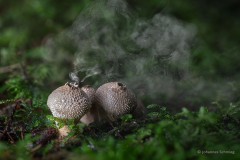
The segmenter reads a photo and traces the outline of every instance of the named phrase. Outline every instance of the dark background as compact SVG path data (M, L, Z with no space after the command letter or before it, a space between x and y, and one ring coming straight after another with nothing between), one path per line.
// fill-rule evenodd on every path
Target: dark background
M46 55L42 52L41 47L49 37L54 37L70 26L85 6L88 6L90 1L73 1L35 0L31 1L23 0L15 1L11 0L7 1L0 1L0 85L0 99L11 99L20 98L13 90L12 81L17 87L19 82L25 85L36 87L41 92L47 87L54 88L69 79L67 74L73 67L71 60L63 58L56 59L56 62L65 66L61 69L65 74L60 75L53 80L48 77L54 72L59 72L59 68L52 68L51 64L45 61ZM225 79L230 80L234 80L239 78L239 73L240 65L239 60L240 28L240 22L239 18L240 14L239 6L240 2L236 0L222 1L215 0L211 1L203 0L199 1L183 0L179 1L155 0L150 1L138 0L128 0L130 7L134 10L137 15L143 19L147 19L151 18L157 13L161 13L172 16L186 23L195 25L197 29L197 42L193 42L193 47L191 51L191 71L207 80L216 81ZM42 92L48 94L50 91L44 92ZM30 91L32 94L32 87Z
M158 13L171 17L182 24L192 25L196 30L196 35L190 43L190 64L188 70L190 76L183 77L173 74L173 80L162 83L162 78L155 80L158 75L154 73L164 65L147 62L155 62L147 52L143 53L146 64L143 73L150 73L142 79L133 79L135 75L131 73L131 69L119 70L127 82L134 85L142 82L143 86L139 88L134 88L134 91L144 103L147 109L148 113L145 119L135 119L127 115L111 125L106 124L85 126L81 124L73 124L73 120L68 122L72 130L71 135L63 142L57 140L57 133L56 120L52 115L46 103L48 95L55 89L69 81L68 73L73 71L75 58L74 53L75 48L68 43L66 36L61 34L70 28L85 8L93 2L89 0L70 0L66 1L48 0L0 0L0 159L120 159L235 159L239 159L240 121L239 101L240 97L240 65L239 61L240 43L240 0L127 0L130 7L138 19L148 22ZM96 87L105 82L100 75L89 77L86 82ZM225 154L201 154L200 151L230 151L235 153ZM141 96L141 89L147 86L155 87ZM110 67L101 56L97 61L104 67ZM95 63L95 59L85 54L89 64ZM117 36L116 43L125 38L118 35L118 31L114 30ZM170 73L176 70L175 66L167 66ZM50 45L53 51L46 50L46 45ZM120 19L120 27L125 25L119 17L115 22ZM121 56L118 61L126 62ZM152 86L153 82L162 86ZM108 21L111 25L115 27L115 23ZM124 46L129 45L123 41ZM167 93L173 94L168 97Z

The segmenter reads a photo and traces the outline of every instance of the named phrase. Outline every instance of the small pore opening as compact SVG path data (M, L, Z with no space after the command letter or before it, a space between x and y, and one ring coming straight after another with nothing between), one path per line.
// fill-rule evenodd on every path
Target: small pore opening
M117 85L119 86L123 86L123 84L118 82Z

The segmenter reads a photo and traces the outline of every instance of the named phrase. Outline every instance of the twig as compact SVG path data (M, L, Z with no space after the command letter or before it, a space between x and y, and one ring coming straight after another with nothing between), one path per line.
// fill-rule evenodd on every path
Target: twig
M8 73L11 72L16 69L20 68L20 64L18 63L16 64L10 65L8 66L0 67L0 74L4 73Z
M108 132L107 131L107 135L110 135L116 132L118 129L116 126L115 128L114 128Z
M21 138L23 141L24 138L23 127L21 125Z
M0 135L0 140L8 133L8 129L11 122L11 120L8 120L6 123L6 125L4 129Z
M10 139L10 141L12 144L15 143L14 139L13 139L9 133L9 132L6 133L7 135Z
M40 144L36 146L29 151L34 152L40 149L40 148L44 145Z
M1 141L3 136L4 138L4 134L5 135L7 131L7 127L4 127L6 128L2 131L1 132L3 133L0 133L0 139Z

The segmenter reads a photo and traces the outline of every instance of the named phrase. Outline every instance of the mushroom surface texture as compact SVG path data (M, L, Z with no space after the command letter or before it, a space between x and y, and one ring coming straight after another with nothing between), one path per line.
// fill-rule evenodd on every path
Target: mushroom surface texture
M137 104L137 102L136 98L134 94L131 90L127 88L127 86L122 83L118 82L111 82L104 84L97 89L95 95L95 101L96 105L102 108L106 113L108 118L112 121L113 121L125 114L132 113L132 111L136 108Z
M95 91L95 89L89 85L86 85L82 87L81 86L81 90L85 92L88 97L89 100L92 105L94 101Z
M87 125L95 121L97 115L97 111L94 105L95 89L89 85L87 85L80 88L85 92L88 97L88 100L89 98L91 105L91 109L79 120L83 123Z
M54 117L56 117L62 119L75 119L80 118L85 114L87 113L91 106L91 104L85 92L83 91L78 87L73 86L69 84L66 84L62 86L53 91L49 96L47 102L47 104L51 111Z

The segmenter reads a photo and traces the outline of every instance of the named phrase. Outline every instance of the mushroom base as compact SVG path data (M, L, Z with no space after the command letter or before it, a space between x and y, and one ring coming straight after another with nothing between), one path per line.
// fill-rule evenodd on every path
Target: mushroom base
M62 139L67 136L68 136L71 131L70 131L69 127L65 125L66 126L64 126L58 130L58 139Z

